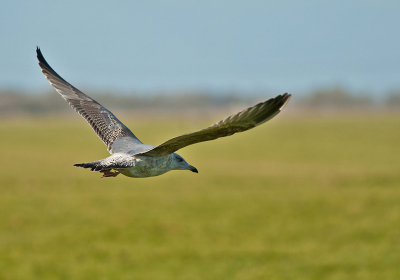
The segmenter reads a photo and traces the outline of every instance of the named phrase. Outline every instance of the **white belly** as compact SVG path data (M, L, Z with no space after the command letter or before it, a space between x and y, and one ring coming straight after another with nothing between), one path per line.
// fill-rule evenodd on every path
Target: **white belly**
M134 167L129 168L122 171L121 174L125 175L125 176L138 178L151 177L161 175L171 170L171 164L170 155L169 156L159 158L155 157L140 157L136 158L136 162Z

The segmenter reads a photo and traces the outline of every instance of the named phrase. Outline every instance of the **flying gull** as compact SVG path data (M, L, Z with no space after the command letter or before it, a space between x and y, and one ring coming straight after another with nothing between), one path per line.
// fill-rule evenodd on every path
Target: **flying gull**
M55 72L45 60L39 48L36 49L37 57L42 71L50 83L56 90L90 125L94 131L107 147L112 156L96 161L74 165L103 173L102 177L114 177L120 174L130 177L149 177L161 175L171 170L189 170L198 174L197 169L189 164L179 155L175 152L185 147L196 143L213 140L222 137L228 136L251 129L271 119L279 113L289 101L291 95L287 93L257 104L199 131L185 134L172 138L157 146L144 144L120 121L108 110L100 104L71 85Z

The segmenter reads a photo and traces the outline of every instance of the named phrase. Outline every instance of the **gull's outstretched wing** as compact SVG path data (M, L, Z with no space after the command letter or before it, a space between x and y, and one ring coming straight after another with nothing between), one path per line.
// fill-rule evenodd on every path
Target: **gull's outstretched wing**
M121 122L108 110L91 98L83 93L67 82L55 72L45 60L39 48L36 49L38 61L46 78L56 90L71 106L74 109L88 122L99 137L106 145L109 151L110 151L112 145L115 140L121 137L131 137L133 142L136 143L141 144L140 140Z
M269 120L279 113L285 106L288 102L291 96L290 94L285 93L269 100L248 108L236 114L230 116L218 122L211 126L199 131L178 136L171 139L147 151L138 154L136 155L155 156L165 156L189 145L205 141L213 140L222 137L233 135L234 133L246 131L259 125Z

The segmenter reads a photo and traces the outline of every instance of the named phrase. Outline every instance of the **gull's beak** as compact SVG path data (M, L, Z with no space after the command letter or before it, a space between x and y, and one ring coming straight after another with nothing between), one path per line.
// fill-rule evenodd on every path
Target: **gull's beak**
M194 167L192 166L191 165L189 170L193 172L198 173L198 170Z

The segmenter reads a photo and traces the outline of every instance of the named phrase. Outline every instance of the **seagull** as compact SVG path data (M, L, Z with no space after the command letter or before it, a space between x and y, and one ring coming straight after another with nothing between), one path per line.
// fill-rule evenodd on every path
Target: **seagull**
M188 163L179 155L175 152L187 146L198 143L232 135L236 133L246 131L262 124L276 116L287 104L292 94L286 93L257 104L224 119L202 130L177 136L157 146L144 144L120 121L108 110L100 104L70 84L55 72L46 61L38 46L36 51L39 64L46 78L55 89L70 105L76 111L88 122L99 138L103 141L111 155L107 158L91 162L77 164L73 166L85 168L103 173L102 177L115 177L120 174L130 177L139 178L158 176L172 170L189 170L198 174L198 169Z

